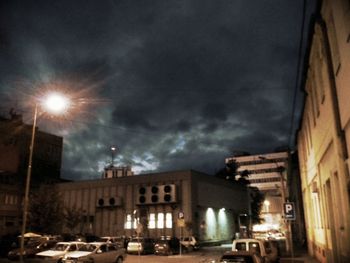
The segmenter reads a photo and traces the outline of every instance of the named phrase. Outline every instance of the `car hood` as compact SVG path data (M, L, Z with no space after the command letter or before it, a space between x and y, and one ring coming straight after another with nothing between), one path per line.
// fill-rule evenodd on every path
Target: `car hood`
M78 258L86 256L92 253L93 252L87 251L73 251L75 252L70 252L66 254L66 257L73 258Z
M49 250L45 251L35 254L38 256L53 257L64 255L67 252L63 251Z

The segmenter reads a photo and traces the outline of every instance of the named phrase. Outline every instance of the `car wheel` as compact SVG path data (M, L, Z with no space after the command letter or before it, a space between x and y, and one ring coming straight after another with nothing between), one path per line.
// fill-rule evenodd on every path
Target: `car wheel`
M116 261L116 263L123 263L123 259L120 257L118 257Z
M194 247L190 245L191 246L188 246L187 250L188 252L192 252L194 249Z

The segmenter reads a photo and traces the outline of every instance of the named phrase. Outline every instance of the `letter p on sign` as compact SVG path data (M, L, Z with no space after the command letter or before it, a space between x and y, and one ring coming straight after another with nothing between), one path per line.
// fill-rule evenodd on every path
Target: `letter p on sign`
M296 219L295 212L295 207L294 203L290 202L286 203L284 203L284 211L285 219L290 220L294 220Z

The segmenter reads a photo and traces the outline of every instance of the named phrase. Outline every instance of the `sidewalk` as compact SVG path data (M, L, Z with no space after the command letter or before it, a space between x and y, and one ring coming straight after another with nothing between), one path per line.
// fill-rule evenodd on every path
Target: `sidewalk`
M294 254L294 255L293 259L291 256L286 256L282 257L280 262L283 263L293 263L291 262L300 263L302 262L307 263L320 263L317 259L309 255L308 256L308 251L304 249L297 249Z

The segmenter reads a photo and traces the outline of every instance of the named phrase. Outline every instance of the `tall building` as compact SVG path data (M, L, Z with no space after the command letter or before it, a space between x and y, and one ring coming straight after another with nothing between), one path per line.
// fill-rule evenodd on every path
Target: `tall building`
M32 125L23 124L22 116L11 111L9 118L0 116L0 171L3 171L13 173L16 177L17 183L25 181L28 166L29 152L29 147L32 134ZM47 182L56 182L60 180L60 176L62 153L63 139L61 137L41 131L36 127L32 166L32 184Z
M305 71L304 88L306 95L303 113L297 137L302 188L309 253L317 258L322 262L350 262L350 204L349 200L350 188L349 165L350 135L350 109L349 105L350 85L350 2L346 0L327 0L319 2L318 11L316 15L313 30L310 35L309 52L306 61L308 66Z
M249 175L248 179L251 187L257 187L265 196L265 202L262 210L262 214L265 220L265 224L261 225L259 229L265 231L274 229L277 230L282 230L283 227L282 222L282 215L283 195L286 199L288 195L286 184L286 177L288 166L288 152L276 152L278 153L273 153L254 155L233 156L233 157L226 158L225 162L228 163L232 161L235 161L237 165L237 169L238 175L244 171L247 171Z
M19 231L22 221L22 210L24 188L24 184L27 174L29 155L29 148L32 130L32 126L23 123L22 116L10 111L10 117L0 117L0 235L15 233ZM62 138L54 135L43 132L37 129L36 133L32 167L31 186L35 186L41 183L52 183L60 181L61 158L62 152Z

